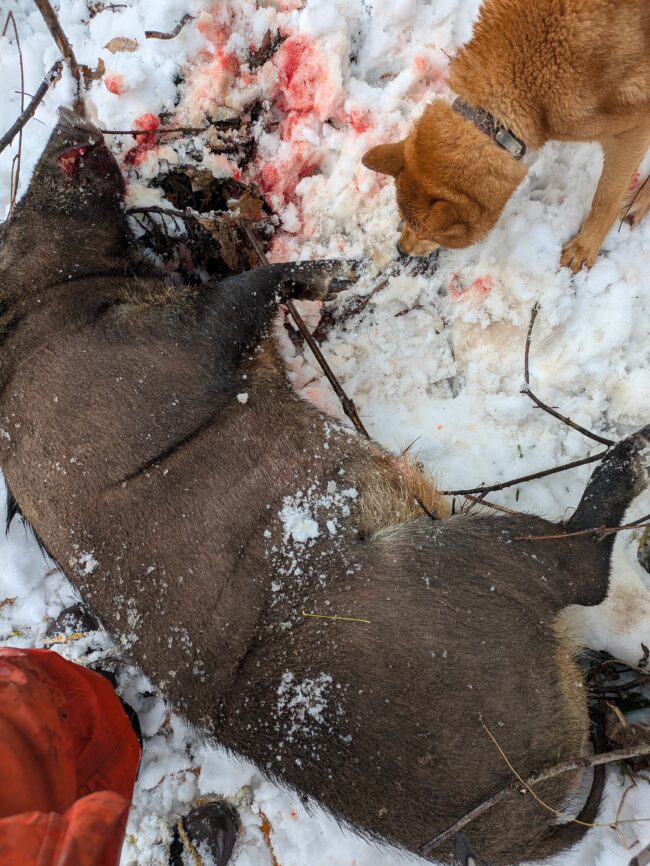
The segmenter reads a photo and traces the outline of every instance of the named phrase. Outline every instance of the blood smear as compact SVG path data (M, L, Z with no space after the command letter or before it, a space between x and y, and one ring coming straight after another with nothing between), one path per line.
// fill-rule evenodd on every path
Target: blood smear
M135 136L136 146L126 153L124 158L126 163L135 166L140 165L146 155L158 145L159 141L159 136L154 132L160 127L160 122L157 116L151 113L145 113L133 121L133 128L143 130L143 133Z
M103 82L107 90L111 93L118 96L122 94L124 89L124 80L123 75L117 74L104 75Z

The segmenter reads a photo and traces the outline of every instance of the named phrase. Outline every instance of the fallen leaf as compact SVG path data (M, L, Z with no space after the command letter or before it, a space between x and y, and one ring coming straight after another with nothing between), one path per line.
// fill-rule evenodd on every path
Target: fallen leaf
M96 81L101 79L105 72L105 64L102 58L99 58L96 67L93 71L89 66L81 64L79 67L83 77L85 86L88 90L92 81Z
M263 215L263 201L258 197L251 194L250 191L246 191L239 199L235 199L229 202L229 207L232 212L236 213L243 219L250 221L256 221L261 219Z
M650 744L650 724L638 723L629 723L619 708L612 704L606 703L605 732L607 738L614 748L631 749ZM633 772L650 768L650 756L644 755L627 760Z
M238 249L240 242L235 229L227 217L214 218L201 216L199 219L200 223L208 230L216 242L219 250L219 254L225 263L231 270L235 271L239 269L240 259Z
M125 37L113 37L104 47L112 53L127 52L133 52L137 50L138 44L136 40Z

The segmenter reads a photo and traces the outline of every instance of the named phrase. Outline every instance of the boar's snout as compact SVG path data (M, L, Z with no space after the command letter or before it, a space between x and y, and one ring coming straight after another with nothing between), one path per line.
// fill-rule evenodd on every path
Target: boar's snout
M68 108L60 107L58 111L59 119L46 148L46 152L50 159L57 160L68 151L86 151L104 143L103 135L90 121L76 114Z
M124 195L124 182L118 165L106 144L102 132L89 120L76 114L63 106L59 111L59 119L33 175L31 184L24 201L26 207L42 210L73 212L107 206L114 207L120 206Z

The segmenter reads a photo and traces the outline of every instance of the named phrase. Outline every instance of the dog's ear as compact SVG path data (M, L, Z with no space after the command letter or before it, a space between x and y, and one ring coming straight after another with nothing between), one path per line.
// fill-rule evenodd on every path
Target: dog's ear
M396 143L379 145L366 152L362 159L363 165L374 171L396 177L401 171L404 165L404 142L402 141Z
M439 200L433 204L425 221L425 226L428 236L435 237L441 233L447 231L460 222L460 216L454 205L447 201L443 200Z

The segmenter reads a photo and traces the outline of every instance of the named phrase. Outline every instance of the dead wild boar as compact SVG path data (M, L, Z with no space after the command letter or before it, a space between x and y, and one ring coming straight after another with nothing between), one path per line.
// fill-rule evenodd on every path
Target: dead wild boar
M630 499L645 486L646 431L623 441L595 473L573 520L559 526L533 516L451 515L429 480L299 399L289 388L266 329L281 296L326 297L330 280L346 268L335 264L276 265L197 288L176 285L134 253L124 213L121 173L97 129L64 110L25 195L5 227L0 255L0 460L12 497L37 536L115 638L193 724L361 832L414 851L513 779L483 726L489 728L522 777L588 750L589 724L586 689L561 612L570 604L597 605L607 594L611 539L598 544L588 537L531 545L515 538L619 522ZM499 804L469 827L475 849L490 864L510 864L564 850L585 832L575 824L562 827L530 797L517 795ZM584 779L580 770L539 784L538 795L561 811ZM451 844L433 854L449 861ZM416 498L440 519L425 517Z

